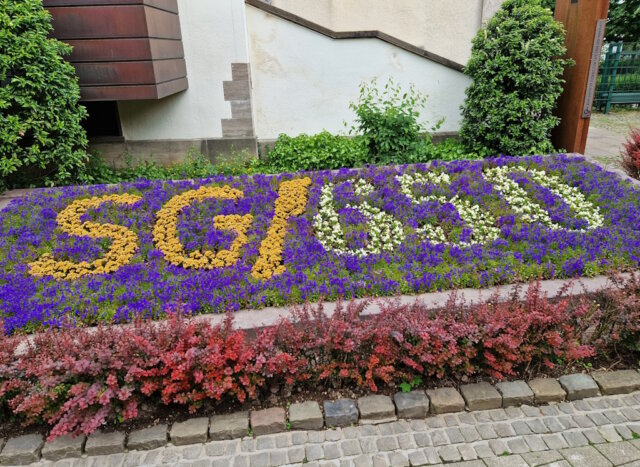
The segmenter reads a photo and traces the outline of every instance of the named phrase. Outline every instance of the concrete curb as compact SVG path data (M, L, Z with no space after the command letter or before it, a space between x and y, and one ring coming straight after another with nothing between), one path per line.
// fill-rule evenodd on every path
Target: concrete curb
M61 440L45 443L42 435L26 435L0 441L0 464L23 465L40 460L57 460L101 453L107 448L110 455L136 450L156 449L170 443L174 445L201 444L210 441L246 438L262 434L272 434L285 432L292 428L289 415L295 412L295 426L312 426L316 429L348 427L357 423L361 425L382 424L391 420L396 420L398 415L414 413L417 420L427 413L431 416L444 413L473 412L469 407L482 406L488 389L497 400L492 401L491 409L520 407L525 413L539 410L527 404L516 404L512 398L506 398L494 385L483 383L487 390L474 395L474 391L466 391L464 399L455 388L442 388L427 391L415 390L408 393L398 393L393 397L378 395L363 397L357 400L345 399L324 402L325 407L332 406L331 422L326 414L321 413L319 404L313 400L291 405L287 411L282 407L203 418L199 417L176 423L171 427L162 424L128 433L120 432L107 433L97 432L89 436L85 443L84 437L76 438L65 437ZM574 401L603 394L611 395L628 394L640 388L640 372L636 370L620 370L608 372L595 372L595 379L586 374L565 375L559 379L562 385L562 398L558 398L557 389L558 385L555 379L542 380L551 384L540 384L540 379L530 387L535 395L534 403L551 400L559 402L563 400ZM524 381L515 381L520 388L529 387ZM413 411L407 412L407 401L411 401ZM498 383L498 389L506 383ZM325 423L319 423L319 415ZM144 442L133 441L144 438ZM96 446L103 450L91 449ZM105 444L106 437L111 441Z

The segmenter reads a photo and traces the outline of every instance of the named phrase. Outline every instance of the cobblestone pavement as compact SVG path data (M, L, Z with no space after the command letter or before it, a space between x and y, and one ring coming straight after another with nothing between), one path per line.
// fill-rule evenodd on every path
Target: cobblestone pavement
M160 449L65 460L57 463L43 462L31 465L77 467L159 465L198 466L274 466L287 465L322 466L412 466L445 464L467 466L584 466L640 465L640 391L628 395L605 396L538 407L528 406L440 415L418 420L392 422L375 425L364 425L320 431L300 431L183 446L168 445Z

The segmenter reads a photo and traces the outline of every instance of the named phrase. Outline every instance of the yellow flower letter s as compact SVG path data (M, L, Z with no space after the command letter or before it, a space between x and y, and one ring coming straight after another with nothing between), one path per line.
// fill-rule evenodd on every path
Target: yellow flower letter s
M57 216L57 221L60 229L67 234L80 237L99 238L112 238L112 245L103 257L90 263L86 261L76 263L64 260L55 260L49 252L44 254L37 260L29 264L31 275L39 277L52 276L58 280L73 280L85 276L90 275L111 273L117 271L120 267L129 263L138 247L137 243L138 239L137 234L125 227L112 224L101 224L93 222L82 222L81 218L89 209L98 207L107 202L125 205L131 205L141 200L140 196L128 194L114 194L74 201Z

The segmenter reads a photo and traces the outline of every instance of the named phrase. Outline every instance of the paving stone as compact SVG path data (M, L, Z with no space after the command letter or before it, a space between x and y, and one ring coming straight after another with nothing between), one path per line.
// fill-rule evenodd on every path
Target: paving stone
M549 449L555 450L559 449L568 448L568 444L564 438L559 434L545 434L541 435L542 441L546 444Z
M461 460L461 454L455 446L448 445L450 446L444 446L438 449L438 454L442 460L446 463L456 462Z
M497 439L493 440L489 440L488 444L489 446L496 456L501 456L505 454L506 453L510 453L509 449L505 443L504 441Z
M453 427L455 427L459 425L459 421L457 416L453 414L445 414L443 416L446 426Z
M428 463L428 460L423 450L417 450L409 453L408 458L409 461L412 466L416 466L423 465Z
M573 406L574 406L576 410L583 411L588 411L592 410L592 409L588 402L584 400L577 400L573 402Z
M269 460L269 452L262 452L260 453L255 453L250 456L250 467L269 467L270 463Z
M519 407L515 407L511 406L513 407L506 407L505 409L505 413L506 413L508 418L510 419L514 419L524 417L524 413ZM504 397L503 399L503 404L504 402Z
M581 447L564 449L559 451L568 462L575 466L604 467L612 466L613 464L609 461L597 450L593 447L589 446Z
M620 424L625 423L628 421L616 410L607 410L603 412L603 414L611 423L616 424Z
M365 438L361 438L360 441L360 445L363 452L364 453L372 453L377 452L377 447L376 443L377 439L374 437L369 437Z
M479 458L484 459L486 458L495 456L494 452L491 449L488 444L489 443L484 443L482 444L478 444L473 446L473 447L477 454Z
M412 435L408 433L404 433L402 434L397 435L398 442L400 447L400 449L406 450L418 448L414 440Z
M529 447L531 451L544 451L548 449L547 445L545 443L542 439L540 435L525 435L523 438L526 443Z
M556 416L560 414L559 409L555 406L557 405L546 405L548 406L543 406L539 407L541 412L543 416Z
M326 429L325 436L326 441L338 441L342 439L343 439L343 433L342 428L335 428L327 430Z
M399 418L413 419L418 418L426 418L429 411L429 400L424 391L420 390L417 390L405 393L399 392L394 395L394 402L397 409L397 414Z
M515 454L521 454L527 452L531 450L523 438L518 437L507 440L507 444L509 452Z
M391 398L384 395L372 395L368 396L365 396L358 399L358 406L360 413L360 420L362 424L381 423L385 423L394 420L396 420L395 407Z
M170 433L170 437L173 444L177 446L190 444L203 443L207 441L208 435L209 419L204 417L194 418L186 421L173 424Z
M323 428L324 422L322 413L318 403L314 401L307 401L305 402L292 404L289 408L289 421L292 430L319 430Z
M527 382L534 395L534 402L540 404L545 404L551 402L560 402L564 400L566 394L564 390L557 380L549 378L537 378Z
M324 404L325 422L328 427L345 427L357 423L358 419L359 413L354 400L350 399L341 399L334 401L324 401L323 406Z
M489 414L492 420L497 422L504 421L508 419L508 417L505 410L501 408L497 409L493 409L489 411Z
M462 457L463 462L464 461L469 461L478 459L478 456L476 452L470 444L463 444L457 447Z
M414 440L419 447L428 447L432 446L432 443L431 438L427 432L417 432L419 433L414 433Z
M597 445L596 449L615 465L627 464L627 463L640 460L640 451L629 442L620 442L612 444L605 444Z
M249 413L245 411L228 414L211 416L209 431L210 440L225 440L246 437L249 430Z
M427 424L429 428L442 428L446 426L443 416L434 416L436 417L431 417L426 420L426 424ZM431 404L430 407L431 412L433 412L433 407ZM463 403L464 405L464 400Z
M481 424L477 426L477 428L478 432L483 440L485 440L494 439L498 437L495 431L491 425L487 424Z
M380 432L379 427L375 425L362 425L357 428L359 431L361 436L377 436ZM347 429L346 427L345 430Z
M87 455L91 456L115 454L124 452L125 446L125 433L119 432L114 432L106 433L98 431L90 435L87 440L85 446L85 451Z
M606 426L598 428L599 432L607 442L613 443L615 442L622 441L622 439L613 426Z
M494 423L493 427L497 435L502 438L514 436L516 435L516 433L512 426L507 422L502 422L498 423Z
M167 440L168 426L165 424L155 426L133 431L128 436L127 448L131 450L152 450L163 446L167 444Z
M430 401L430 408L433 414L438 414L460 412L464 411L465 401L455 388L449 388L441 388L426 390Z
M588 428L592 427L596 425L598 421L605 420L605 424L607 423L606 418L598 413L596 414L588 414L588 416L583 414L579 414L573 415L573 419L579 427L584 428ZM603 424L601 421L599 424Z
M483 410L500 408L502 405L502 398L499 392L490 384L485 382L463 385L459 388L469 410Z
M513 422L512 421L512 426L515 431L518 435L525 435L533 433L533 432L529 426L525 421L521 420L517 420Z
M8 439L0 455L0 464L24 465L39 461L40 452L44 444L44 440L41 434L30 434Z
M455 427L450 427L445 429L445 431L451 443L455 444L459 443L463 443L466 441L465 440L459 428Z
M542 419L542 420L545 425L551 432L556 433L564 430L565 429L561 423L554 417L546 417Z
M481 437L477 430L472 426L462 426L461 428L460 426L460 431L466 442L469 443L476 441L480 441Z
M640 373L633 370L620 370L607 372L603 371L595 372L591 375L598 385L603 395L622 394L626 394L640 389Z
M288 462L291 464L300 463L304 460L306 453L306 448L302 446L298 446L288 449L287 452Z
M541 417L542 413L539 407L537 407L525 404L521 406L521 410L522 410L526 417Z
M286 430L286 419L285 410L279 406L272 408L251 412L250 417L251 427L254 435L258 436L282 432Z
M79 436L66 435L53 440L55 441L46 442L41 452L43 458L47 460L54 461L69 458L78 458L82 456L84 446L86 439L85 435Z
M379 451L391 451L395 450L399 448L397 440L394 436L385 436L377 439L376 444Z
M305 448L306 458L309 462L321 459L324 457L324 453L323 449L321 445L307 445Z
M504 456L484 459L485 464L489 467L529 467L525 460L519 455L512 455L508 456Z
M593 428L592 429L588 429L583 431L583 435L588 439L589 444L598 444L605 443L606 441L598 431L597 429Z
M572 401L582 399L589 397L594 397L598 395L599 389L597 384L588 374L577 374L565 375L559 378L559 382L567 393L567 400Z
M324 443L323 447L325 458L330 460L335 459L342 457L342 454L337 443L332 442L330 443Z
M548 433L549 430L547 428L544 424L540 419L531 419L526 421L526 423L533 432L534 433L539 434Z
M450 442L446 434L446 432L442 429L437 429L439 430L435 430L430 433L433 447L436 447L444 445L450 444Z
M627 426L618 424L619 425L614 425L615 429L624 440L629 440L634 439L634 437L633 433Z
M353 456L361 454L362 450L359 442L355 439L348 439L340 443L340 446L345 456Z
M409 467L409 463L407 455L401 452L394 452L389 455L389 463L385 465L385 467L388 465L392 466L405 467Z
M495 386L502 396L503 407L518 406L524 404L534 404L534 394L530 387L523 381L513 381L511 382L501 382L496 384Z
M577 447L586 446L588 445L588 441L582 433L578 431L563 432L563 436L567 442L569 446L573 448Z
M521 455L524 460L532 467L535 467L561 461L565 459L563 457L557 450L548 451L536 452L525 453Z

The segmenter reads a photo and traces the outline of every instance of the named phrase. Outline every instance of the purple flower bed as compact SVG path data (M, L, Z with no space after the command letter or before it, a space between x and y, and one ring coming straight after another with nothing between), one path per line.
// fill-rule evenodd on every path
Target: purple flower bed
M114 186L69 187L43 190L14 202L0 216L0 316L8 331L79 321L86 323L127 321L136 316L159 317L168 309L180 309L188 313L213 313L328 298L390 295L467 287L479 287L538 278L572 277L637 267L640 256L640 194L630 184L580 158L560 155L551 157L502 158L485 161L461 161L423 166L384 167L271 176L215 177L194 181L142 181ZM125 226L137 235L137 248L131 260L111 274L95 274L72 280L32 276L29 265L48 252L57 260L91 262L105 254L112 242L107 238L75 237L60 231L57 215L77 199L121 193L142 197L131 206L107 202L82 214L81 220ZM227 186L244 192L240 199L209 199L189 204L178 217L178 236L185 252L228 249L237 235L234 231L213 229L215 215L250 214L254 216L235 265L206 270L183 267L169 263L153 241L156 213L175 195L204 186ZM289 218L281 258L286 270L268 279L256 279L251 272L274 217L274 208L282 181L310 177L305 213ZM591 218L524 170L511 173L507 177L527 193L527 203L547 214L547 223L529 219L513 207L517 204L488 180L487 168L503 165L542 170L581 192L592 214ZM333 183L333 205L338 215L346 252L330 246L332 240L320 236L316 217L321 207L322 188ZM496 223L481 235L469 227L452 202L443 202L443 198L477 206ZM448 174L449 183L416 183L412 187L414 198L429 198L415 203L402 191L398 175L431 172ZM370 207L369 215L385 216L393 228L378 234L371 232L381 221L369 219L363 203ZM436 234L423 232L438 227L447 240L435 241ZM601 225L589 225L596 211L603 221ZM372 247L379 235L381 251ZM373 191L357 184L366 180Z

